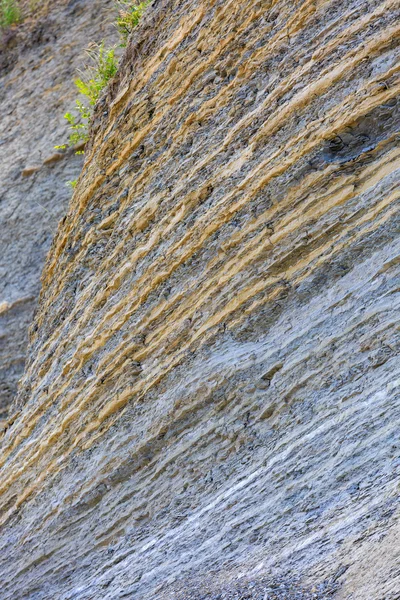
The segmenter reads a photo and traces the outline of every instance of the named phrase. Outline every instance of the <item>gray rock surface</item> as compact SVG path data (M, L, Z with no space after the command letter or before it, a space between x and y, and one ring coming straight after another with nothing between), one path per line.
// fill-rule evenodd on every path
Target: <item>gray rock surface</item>
M0 225L1 229L0 244L0 421L6 418L9 405L16 393L18 381L23 371L28 340L28 329L31 323L40 288L40 276L49 247L59 220L66 212L71 193L66 183L77 178L82 166L82 158L71 153L61 157L54 149L55 145L63 143L68 137L63 114L74 106L76 94L73 83L77 70L85 64L85 49L92 41L116 40L114 21L116 12L112 0L57 0L46 9L44 2L38 5L37 13L14 31L0 34Z
M340 0L292 2L217 0L157 0L128 46L118 74L98 104L81 179L53 242L42 278L43 283L21 387L0 443L0 574L2 600L115 600L286 599L395 600L399 598L400 372L400 287L399 2Z

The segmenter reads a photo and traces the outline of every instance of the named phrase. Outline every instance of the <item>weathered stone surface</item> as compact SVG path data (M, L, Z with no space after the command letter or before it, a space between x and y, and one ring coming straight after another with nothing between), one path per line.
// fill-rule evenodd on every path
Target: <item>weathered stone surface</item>
M0 311L0 422L6 418L8 406L16 393L18 379L22 375L25 359L28 333L40 288L40 276L48 249L60 218L65 214L71 193L65 182L77 178L82 165L82 159L70 152L65 155L54 152L54 145L63 143L67 139L66 124L62 115L73 107L76 96L73 83L76 72L85 62L84 50L90 42L116 38L114 23L115 11L112 0L58 0L38 3L35 17L26 20L20 28L0 35L0 222L1 226L0 247L0 304L9 308Z
M58 229L43 276L43 287L21 389L1 444L0 527L2 599L193 598L322 598L395 600L400 588L398 564L399 432L399 165L399 3L351 0L290 2L214 0L159 0L134 36L117 77L97 108L91 145L67 216Z

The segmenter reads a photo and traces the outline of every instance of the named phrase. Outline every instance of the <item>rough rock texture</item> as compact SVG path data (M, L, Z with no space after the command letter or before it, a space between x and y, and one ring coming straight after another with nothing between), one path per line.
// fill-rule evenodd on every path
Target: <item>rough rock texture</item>
M400 380L399 349L400 260L399 215L399 4L394 1L157 0L131 42L118 75L97 108L91 147L68 213L55 238L43 276L43 287L21 390L2 440L0 492L1 595L2 599L231 598L334 598L358 600L395 600L400 590L398 533Z
M40 274L59 219L65 214L71 193L65 182L77 178L83 161L71 152L64 155L54 150L54 145L63 143L67 138L64 113L73 107L76 95L73 82L77 69L82 67L85 61L84 50L91 41L115 39L116 33L114 25L115 11L112 0L58 0L50 3L39 2L34 15L17 28L0 34L0 222L1 226L0 247L0 421L6 417L8 407L16 392L18 380L22 374L25 360L28 333L40 288Z

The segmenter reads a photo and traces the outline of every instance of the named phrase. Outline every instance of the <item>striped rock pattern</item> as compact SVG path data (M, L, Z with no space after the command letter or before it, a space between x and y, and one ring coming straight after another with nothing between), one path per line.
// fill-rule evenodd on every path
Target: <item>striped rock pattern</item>
M341 599L395 600L399 594L398 539L400 376L399 143L399 5L396 1L157 0L130 42L118 75L96 109L90 148L67 216L58 229L42 279L42 293L30 343L29 359L18 397L1 442L0 525L2 599L209 598L219 582L245 577L294 577L317 598L323 589Z

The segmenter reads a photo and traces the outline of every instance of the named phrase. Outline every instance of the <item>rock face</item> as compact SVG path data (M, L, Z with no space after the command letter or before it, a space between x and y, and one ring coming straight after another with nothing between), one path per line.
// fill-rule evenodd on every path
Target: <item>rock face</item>
M115 80L98 105L82 176L49 254L24 377L1 444L1 599L212 598L321 598L395 600L400 592L398 536L400 378L399 289L399 18L397 2L351 1L292 2L213 0L157 0L132 39Z
M84 64L84 50L90 41L114 39L117 35L113 23L115 12L112 0L58 0L50 3L38 2L35 16L27 20L21 28L0 35L0 221L1 225L0 248L0 421L6 418L8 406L15 395L18 381L24 369L28 333L40 288L40 274L59 219L65 215L71 192L65 183L77 177L82 166L82 159L70 152L64 155L54 150L54 145L63 143L67 137L63 114L73 107L75 94L73 82L77 69Z

